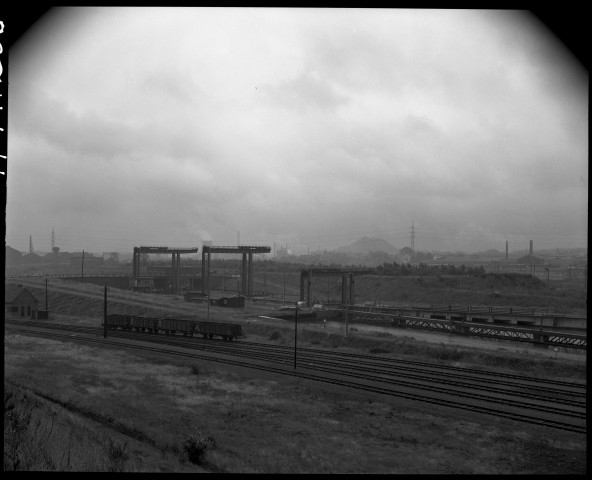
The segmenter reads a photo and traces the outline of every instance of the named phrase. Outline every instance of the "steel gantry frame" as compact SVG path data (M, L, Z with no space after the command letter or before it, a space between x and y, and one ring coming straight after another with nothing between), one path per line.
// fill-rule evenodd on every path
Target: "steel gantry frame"
M348 305L353 303L355 294L354 289L355 280L354 279L356 275L367 275L372 273L372 270L359 270L320 268L310 268L301 271L300 286L300 301L304 301L306 295L306 302L308 307L312 306L311 302L312 296L312 282L313 276L321 277L334 276L342 276L342 292L341 305Z
M253 286L253 254L258 253L271 253L271 247L267 246L220 246L204 245L202 248L202 293L209 291L210 263L211 253L242 254L241 273L241 294L244 296L252 296Z
M172 269L171 276L171 283L173 291L177 291L181 289L180 274L180 254L197 253L199 248L173 248L158 246L141 246L133 248L133 276L136 280L140 276L141 264L141 254L166 254L170 253L172 255L171 262Z

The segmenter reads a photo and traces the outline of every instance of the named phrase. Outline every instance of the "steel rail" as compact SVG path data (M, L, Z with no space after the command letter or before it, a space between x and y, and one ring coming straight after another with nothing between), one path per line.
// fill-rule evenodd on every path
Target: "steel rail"
M353 368L343 365L343 361L351 363L356 362L352 367L358 370L378 374L451 384L459 387L470 388L501 394L505 394L544 401L549 401L575 406L584 406L585 402L574 401L573 397L586 398L585 386L578 384L567 384L568 388L583 389L579 392L555 389L551 389L547 386L529 385L523 382L545 383L548 381L531 377L519 376L520 383L503 381L495 378L489 378L489 374L494 372L488 372L472 369L470 374L462 373L460 379L458 369L454 373L437 371L444 366L422 362L420 366L410 367L415 373L409 371L409 366L403 366L388 361L389 365L385 365L381 358L367 356L363 356L365 364L360 364L356 354L341 354L339 363L330 363L320 358L336 352L326 352L316 349L303 349L302 360L321 362L326 366L332 366L340 368ZM141 336L145 339L172 344L174 338L176 346L183 346L222 353L228 353L233 350L234 354L243 356L256 354L261 359L264 354L268 360L270 351L275 351L284 356L292 355L293 349L289 347L278 349L274 345L241 343L233 344L205 341L186 336L164 335L157 337L153 334L120 330L110 330L115 335L133 339ZM45 328L64 329L89 333L97 333L98 329L91 327L60 325L48 325L40 322L29 323ZM509 388L519 388L523 391L509 392L505 389L497 389L488 385L497 385ZM568 400L562 400L549 394L566 395L572 397ZM330 360L335 360L334 356L329 355ZM435 371L425 371L426 367ZM475 382L487 385L478 386ZM472 381L471 385L465 381ZM524 391L527 387L531 391ZM448 378L453 378L452 383ZM403 372L399 371L405 368Z

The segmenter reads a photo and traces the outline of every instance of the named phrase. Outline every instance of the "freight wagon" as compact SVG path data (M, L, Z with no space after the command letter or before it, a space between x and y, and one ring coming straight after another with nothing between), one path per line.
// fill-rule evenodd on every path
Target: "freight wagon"
M203 338L213 338L213 336L221 336L223 339L232 341L235 338L244 336L241 325L239 324L233 324L210 322L198 322L197 331L195 333L202 334Z
M159 320L159 324L158 329L165 332L167 334L172 334L181 333L184 335L192 336L196 330L196 326L197 322L183 319L164 318Z
M159 325L159 319L153 318L140 317L136 317L133 324L136 331L158 333Z
M111 315L108 315L107 324L109 329L115 329L130 330L138 317L128 315L115 314Z
M217 335L225 340L231 340L244 336L241 324L236 324L222 323L170 318L159 318L141 317L129 315L115 314L111 314L107 316L107 325L109 329L120 329L129 331L134 330L143 332L162 333L172 335L181 333L185 336L201 335L205 338L212 338Z

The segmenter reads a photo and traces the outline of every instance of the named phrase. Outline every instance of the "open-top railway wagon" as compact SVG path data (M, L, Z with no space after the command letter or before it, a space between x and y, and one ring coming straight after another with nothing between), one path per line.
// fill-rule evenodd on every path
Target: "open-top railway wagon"
M244 336L241 325L237 324L221 323L195 320L168 318L155 318L118 314L107 315L107 325L109 329L119 329L129 331L138 331L155 333L176 334L180 333L186 336L202 335L205 338L212 338L218 336L226 340L232 340Z

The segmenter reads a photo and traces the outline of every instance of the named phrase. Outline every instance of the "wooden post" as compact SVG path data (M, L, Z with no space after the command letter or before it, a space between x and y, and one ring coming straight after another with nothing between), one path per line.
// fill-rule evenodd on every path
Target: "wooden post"
M345 310L345 338L347 341L348 335L348 306L346 303Z
M298 307L296 307L295 312L295 336L294 343L294 369L296 369L297 363L297 333Z
M107 290L107 286L105 286L104 289L104 338L107 338Z

